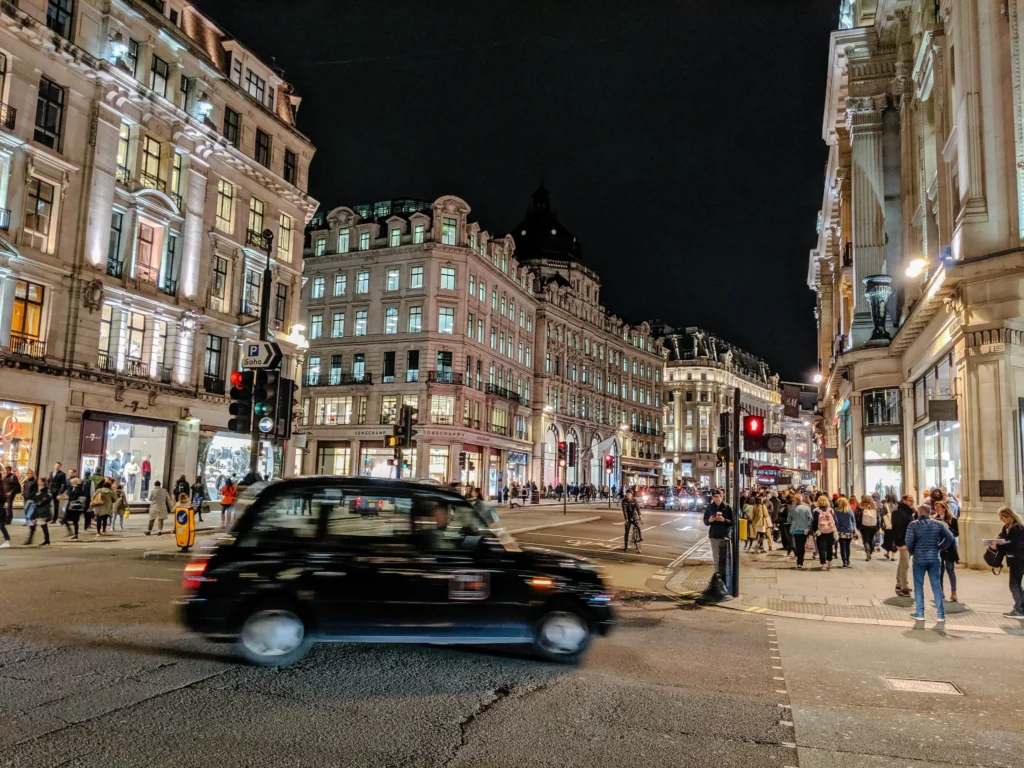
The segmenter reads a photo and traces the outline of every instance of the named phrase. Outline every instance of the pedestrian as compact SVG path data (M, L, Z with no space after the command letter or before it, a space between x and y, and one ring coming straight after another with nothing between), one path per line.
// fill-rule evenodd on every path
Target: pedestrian
M68 493L68 502L64 522L70 541L79 541L79 521L90 501L87 484L82 482L81 478L75 477L70 480L70 487Z
M946 502L948 509L954 517L959 517L959 503L947 492L945 488L940 486L933 489L929 495L929 503L934 508L935 503L941 501Z
M782 500L776 490L771 490L767 504L767 507L771 524L769 543L778 537L779 517L782 506Z
M912 594L911 590L908 585L908 574L910 566L910 555L906 546L906 536L908 528L915 518L914 497L908 494L903 496L892 514L893 542L897 549L898 557L895 592L899 596L907 597Z
M824 495L817 499L814 515L813 528L816 535L816 543L820 565L823 570L829 571L834 555L836 524L834 515L830 507L828 500Z
M1003 506L998 511L998 516L1003 525L999 539L989 542L989 548L996 551L1004 557L1009 569L1009 588L1014 604L1011 610L1003 614L1006 618L1024 619L1024 558L1024 522L1009 506Z
M110 518L113 513L113 507L115 499L115 494L112 488L113 478L104 478L99 484L90 502L90 507L95 516L97 537L107 535L107 528Z
M13 521L13 509L15 497L23 492L20 480L14 471L12 465L5 466L5 473L2 482L3 492L5 499L5 525L11 525Z
M808 535L813 525L813 519L812 512L804 495L798 495L789 513L788 518L790 530L793 540L793 547L796 559L796 569L803 570Z
M886 559L891 560L895 558L898 549L895 543L892 520L892 514L898 503L894 493L888 493L880 510L881 514L879 519L881 527L883 531L883 547Z
M503 503L507 505L509 498L509 488L506 484L502 490L502 495Z
M10 548L10 537L7 530L6 513L6 492L5 485L0 479L0 535L1 533L4 541L0 544L0 548Z
M124 518L128 510L129 501L125 492L123 485L115 480L112 490L114 497L112 508L112 515L110 525L111 530L118 530L118 522L120 522L120 530L124 531Z
M164 521L172 509L171 497L167 490L161 487L161 482L158 480L153 482L153 486L149 493L149 519L145 535L151 535L154 523L158 524L157 536L162 535L163 531Z
M21 492L23 500L23 524L29 527L32 513L32 508L34 504L34 498L38 491L39 487L39 483L33 470L27 469L21 485Z
M221 527L226 528L230 527L231 521L232 506L235 502L237 494L237 488L234 483L232 478L228 477L221 491L221 497L220 501L221 507Z
M941 552L953 543L953 536L947 527L931 517L932 509L925 503L916 508L917 518L907 527L906 540L907 550L912 558L912 567L915 595L915 609L910 617L916 621L924 621L924 579L927 574L930 582L939 622L945 621L941 573L942 571Z
M875 543L875 538L879 528L879 511L873 498L864 495L856 513L856 522L862 538L862 542L867 562L872 559Z
M712 503L705 509L703 519L705 524L709 529L708 535L716 572L722 579L723 583L727 583L729 549L731 541L731 528L734 523L734 512L725 501L721 489L715 489L712 493Z
M755 530L753 526L754 506L754 498L752 494L746 497L742 503L742 512L743 518L746 522L746 542L744 552L750 552L756 539Z
M190 487L188 482L184 473L182 473L173 486L173 494L175 498L182 494L189 495L190 491Z
M634 497L632 490L626 492L625 497L621 503L622 511L624 518L624 551L628 550L630 531L631 525L636 527L638 539L642 541L642 537L640 528L641 522L640 508Z
M40 546L50 545L48 525L52 518L52 508L54 500L50 494L48 487L44 484L40 485L36 483L36 490L31 499L32 503L30 517L28 524L30 528L26 546L31 544L37 526L42 528L44 539Z
M763 499L758 499L756 503L753 505L752 518L753 527L757 537L756 548L751 551L762 553L771 549L771 523L770 514L768 508ZM767 550L765 547L767 541Z
M843 568L850 567L851 544L856 532L856 518L848 503L847 499L841 497L833 515L835 523L835 532L838 542L839 552Z
M793 502L793 493L789 491L782 500L782 505L779 512L778 519L778 528L780 535L780 539L787 558L792 554L792 537L790 532L789 515Z
M941 552L943 591L945 576L948 576L950 584L950 602L958 602L957 593L957 583L955 567L959 560L957 538L959 534L958 521L951 513L948 503L944 501L936 501L933 506L934 517L948 527L953 537L953 543Z

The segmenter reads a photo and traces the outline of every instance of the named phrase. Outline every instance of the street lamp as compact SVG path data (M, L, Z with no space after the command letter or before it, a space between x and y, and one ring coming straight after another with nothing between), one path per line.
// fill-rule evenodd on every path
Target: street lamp
M922 275L928 264L927 260L919 257L912 260L906 268L906 277L916 278Z
M822 382L823 378L822 374L820 372L816 372L813 377L813 381L815 384L819 384Z

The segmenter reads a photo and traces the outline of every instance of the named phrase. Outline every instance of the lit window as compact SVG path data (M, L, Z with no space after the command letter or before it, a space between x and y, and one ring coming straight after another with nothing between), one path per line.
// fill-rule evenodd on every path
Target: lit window
M367 310L360 310L356 312L354 336L363 336L367 334Z
M350 229L346 228L340 230L338 238L338 246L337 250L339 254L349 253L350 244Z
M52 149L58 149L62 133L65 102L65 89L44 77L40 81L38 88L37 102L34 131L34 140Z
M456 271L454 267L441 267L441 283L440 288L443 290L455 290L456 285Z
M313 255L316 256L321 256L325 254L326 250L326 238L320 237L316 239L314 244Z
M444 217L442 221L442 244L456 245L457 220L453 218Z
M413 233L413 244L422 244L424 241L425 227L422 223L417 225L415 225Z
M278 260L285 262L290 262L293 236L293 221L291 217L286 214L281 213L279 223L278 250Z
M410 282L409 286L411 289L422 288L423 286L423 272L424 268L421 266L413 266L410 271Z
M413 306L409 308L408 323L408 332L413 333L422 332L422 306Z
M231 234L233 229L233 204L234 200L233 187L227 180L219 179L217 190L216 228L226 233Z
M398 308L394 307L390 307L385 310L385 334L397 334L398 330Z
M476 285L474 276L470 275L468 279L468 292L471 297L475 298Z
M344 313L334 313L332 320L332 338L337 338L344 337L345 315Z
M24 225L25 232L29 237L29 242L31 246L48 253L52 252L53 236L56 230L54 218L55 212L55 187L39 178L32 176L27 185L27 200Z
M309 338L312 340L321 338L322 334L323 318L323 314L313 314L310 318L310 333Z
M169 76L169 66L167 62L154 55L152 58L152 64L150 76L150 89L157 93L162 97L166 96L167 81Z
M387 272L386 291L395 291L399 290L400 285L399 281L400 277L400 269L389 269Z
M369 272L365 271L357 273L357 294L365 294L369 292Z
M454 308L445 308L439 308L438 325L438 333L453 334L454 332Z
M398 247L401 243L401 231L398 227L390 229L390 242L389 240L390 247Z
M370 246L370 237L369 232L360 232L360 250L369 250Z
M314 299L319 299L324 297L325 283L325 278L322 276L317 276L312 279L311 298Z
M343 274L336 274L334 280L334 296L341 296L345 294L347 289L347 276Z
M266 85L264 80L253 72L251 69L246 69L245 89L248 94L258 101L262 103L264 99Z

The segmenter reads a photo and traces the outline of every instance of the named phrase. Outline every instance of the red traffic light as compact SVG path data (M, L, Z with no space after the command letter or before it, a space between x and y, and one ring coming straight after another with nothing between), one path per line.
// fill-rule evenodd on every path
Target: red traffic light
M240 388L243 383L243 373L240 371L233 371L230 376L230 382L232 387L236 388Z
M744 436L748 438L758 438L764 436L764 420L758 416L745 416L743 424Z

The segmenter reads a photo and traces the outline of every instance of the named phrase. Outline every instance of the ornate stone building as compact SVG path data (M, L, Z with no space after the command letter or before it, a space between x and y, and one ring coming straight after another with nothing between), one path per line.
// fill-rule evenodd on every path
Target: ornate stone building
M317 205L304 191L313 148L294 123L299 101L281 75L188 3L177 0L25 1L0 5L0 364L0 463L45 472L52 463L124 477L131 499L141 502L152 482L208 469L215 477L248 466L249 438L223 433L228 418L225 380L238 361L241 344L256 337L260 282L266 258L263 230L272 231L273 326L294 367L293 323L297 319L301 231ZM271 471L282 473L278 456Z
M822 377L819 430L826 450L823 484L831 490L908 492L919 496L941 485L961 497L961 558L980 565L983 539L998 532L997 508L1006 503L1019 510L1024 502L1020 416L1024 393L1024 349L1020 345L1024 319L1024 95L1021 71L1022 8L1019 0L863 0L841 6L841 27L831 37L823 137L829 149L818 241L809 261L809 284L818 296L819 357Z
M664 358L661 343L652 334L648 323L631 324L616 316L600 303L600 277L583 263L581 247L574 236L557 220L548 191L542 186L535 193L525 219L513 231L518 261L529 271L537 307L535 373L533 406L534 478L548 486L561 482L557 461L557 442L575 445L576 462L567 465L565 475L569 484L587 483L602 486L658 483L663 442L661 396ZM606 473L606 456L612 456L612 473Z
M741 388L743 405L749 414L763 416L767 432L781 432L782 408L778 375L770 373L766 362L704 330L694 327L678 330L659 325L656 330L667 352L665 367L665 445L663 474L666 482L672 484L690 481L704 487L723 487L726 483L726 468L716 466L721 413L733 413L736 386ZM755 465L777 464L779 457L760 452L744 455Z
M308 438L305 472L394 478L396 469L387 463L395 451L384 446L401 405L417 408L421 433L406 454L403 476L474 484L493 496L506 484L526 482L533 452L530 405L533 392L534 330L537 310L532 281L516 257L512 237L493 237L469 219L470 206L458 197L444 196L432 203L410 200L385 201L318 214L308 228L303 305L309 339L303 393L304 428Z

